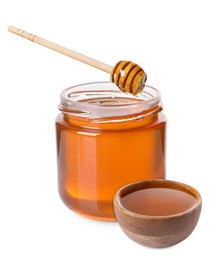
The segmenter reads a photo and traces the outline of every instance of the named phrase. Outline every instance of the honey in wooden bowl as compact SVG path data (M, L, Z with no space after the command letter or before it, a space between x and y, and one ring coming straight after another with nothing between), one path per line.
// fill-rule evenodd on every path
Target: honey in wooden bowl
M202 204L202 200L198 191L192 187L183 183L167 180L154 179L152 180L145 180L129 184L119 189L114 196L114 208L116 217L119 224L122 229L127 236L136 242L143 245L151 247L166 247L177 244L189 236L193 231L197 224L200 215Z
M195 197L188 193L179 190L167 188L150 188L146 189L142 189L128 194L122 197L121 200L122 205L128 210L140 214L154 216L164 216L178 214L183 212L193 207L197 201Z

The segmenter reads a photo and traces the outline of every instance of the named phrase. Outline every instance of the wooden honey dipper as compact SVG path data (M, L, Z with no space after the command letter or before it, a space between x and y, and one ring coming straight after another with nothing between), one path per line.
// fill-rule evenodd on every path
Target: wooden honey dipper
M110 77L111 81L117 85L121 91L130 93L134 95L141 93L144 87L147 78L146 74L142 68L136 64L130 61L120 61L113 67L84 55L52 42L27 32L21 29L19 29L13 26L9 26L8 31L48 48L82 62L99 69L108 73L110 73Z

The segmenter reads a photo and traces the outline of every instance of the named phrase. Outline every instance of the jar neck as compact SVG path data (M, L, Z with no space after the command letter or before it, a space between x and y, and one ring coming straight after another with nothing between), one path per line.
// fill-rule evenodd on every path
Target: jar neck
M64 121L70 124L84 126L91 128L103 127L107 129L114 129L122 126L131 127L137 127L141 125L145 125L150 123L157 118L158 114L162 109L161 98L158 90L150 86L145 86L143 92L137 96L122 92L117 87L117 86L110 82L98 82L94 83L83 84L66 89L61 93L61 101L58 109L63 113Z
M70 113L66 113L62 111L63 119L66 123L72 126L72 125L79 128L86 128L95 130L99 129L112 130L116 130L143 127L150 126L155 123L158 119L161 111L162 111L162 106L156 106L154 107L148 111L142 111L144 112L138 114L119 117L97 118L85 118L74 116Z

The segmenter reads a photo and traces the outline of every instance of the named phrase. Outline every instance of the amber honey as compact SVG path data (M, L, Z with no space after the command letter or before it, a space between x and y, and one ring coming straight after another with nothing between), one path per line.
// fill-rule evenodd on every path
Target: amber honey
M177 214L184 212L191 208L197 202L196 198L192 195L186 192L179 190L167 188L146 188L148 189L143 189L135 191L126 195L121 198L121 203L126 209L135 213L146 215L157 216L165 216Z
M60 109L62 113L56 118L57 142L58 180L60 197L67 206L74 211L89 218L111 221L115 221L113 206L113 196L117 189L124 185L138 180L158 178L165 178L165 127L166 121L159 98L150 104L155 89L150 89L153 93L147 93L145 98L135 98L122 93L111 83L93 83L86 85L82 85L72 88L66 90L62 93Z

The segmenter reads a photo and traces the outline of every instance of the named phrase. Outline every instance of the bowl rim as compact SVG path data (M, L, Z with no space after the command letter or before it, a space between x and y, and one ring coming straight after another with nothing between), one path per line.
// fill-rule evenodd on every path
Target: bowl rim
M166 219L180 217L184 215L189 214L193 211L202 206L202 198L199 192L194 188L193 187L182 182L175 181L171 180L161 179L150 179L146 180L143 180L135 182L133 182L123 186L116 191L113 200L114 208L116 207L117 208L124 213L133 217L136 217L144 219ZM193 206L186 210L177 214L163 215L157 216L159 215L150 215L140 214L129 210L121 204L121 196L124 191L128 194L129 194L135 191L145 188L145 185L149 185L146 188L169 188L182 191L187 193L195 197L196 201L193 205Z

